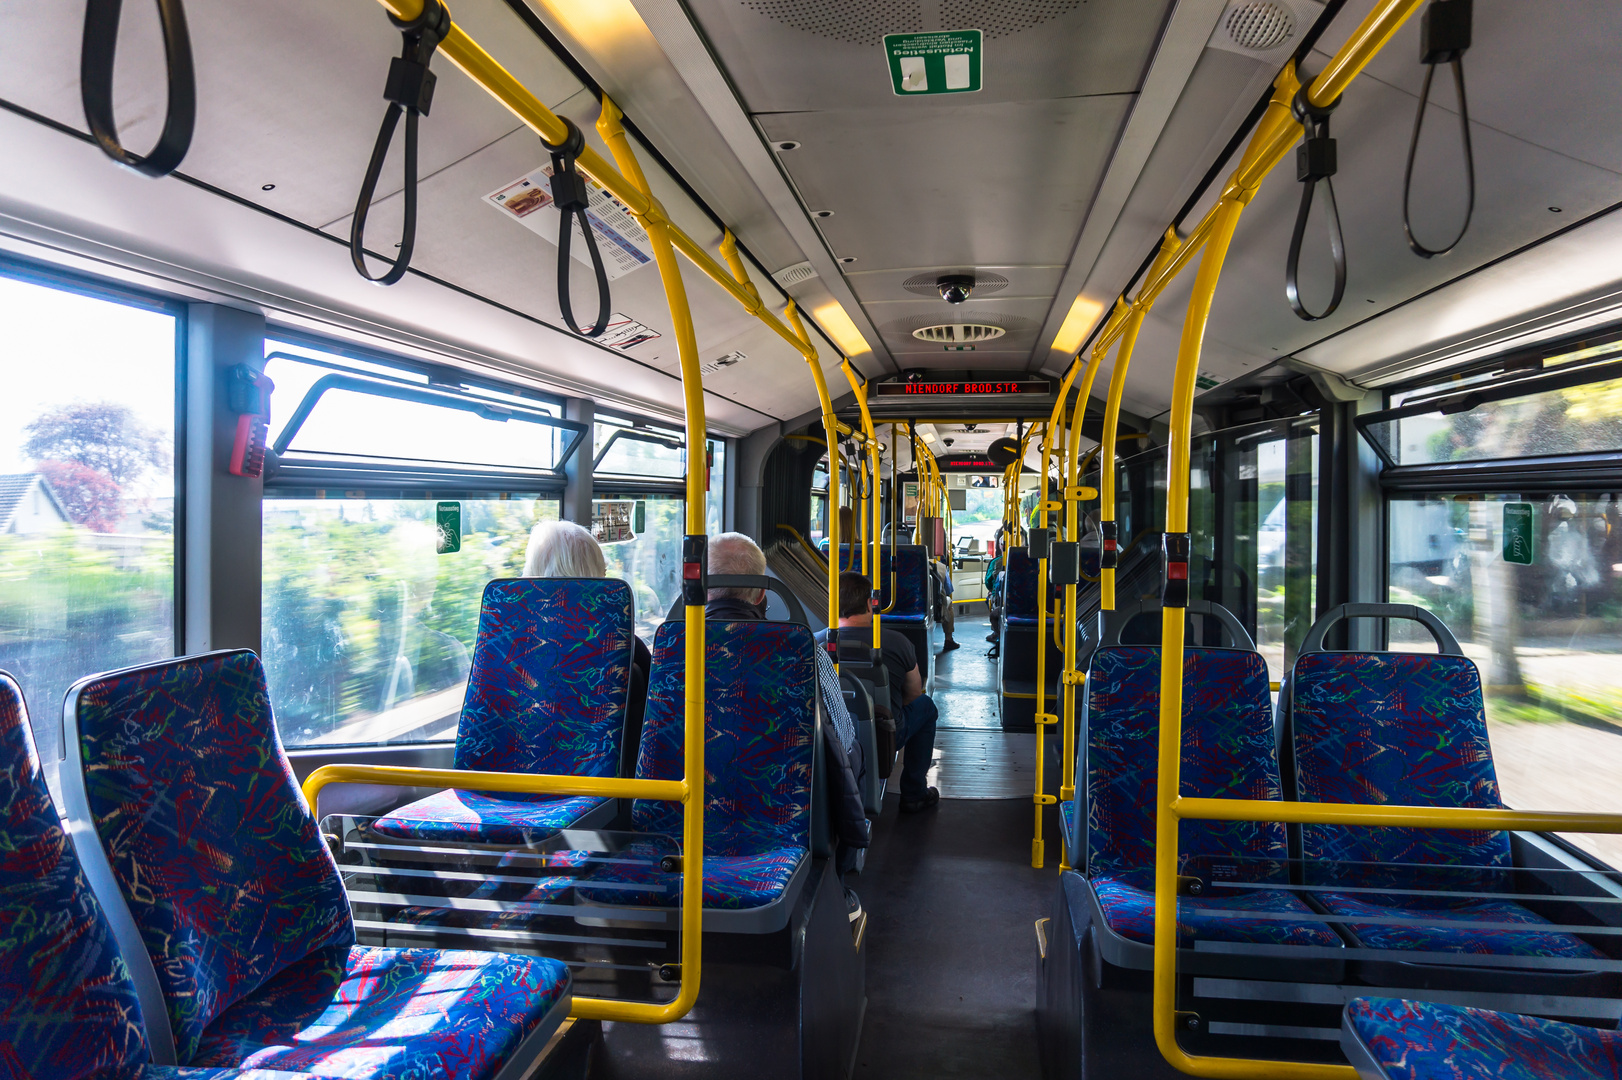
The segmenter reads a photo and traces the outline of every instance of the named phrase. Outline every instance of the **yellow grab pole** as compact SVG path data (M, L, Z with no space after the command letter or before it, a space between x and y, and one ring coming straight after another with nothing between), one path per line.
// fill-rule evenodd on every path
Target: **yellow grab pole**
M1112 553L1108 548L1101 559L1100 582L1100 606L1103 611L1115 611L1115 561L1120 554L1119 537L1115 535L1117 434L1122 396L1136 341L1143 322L1153 304L1153 298L1145 299L1140 291L1139 299L1131 305L1130 313L1124 321L1119 347L1108 390L1101 438L1100 528L1106 544L1113 542L1116 546ZM1184 246L1173 228L1168 228L1147 277L1154 279Z
M657 1011L658 1023L679 1019L691 1009L699 992L703 922L704 804L706 721L705 711L706 669L705 613L703 602L685 605L685 696L684 779L688 787L683 820L682 962L680 990L676 999ZM700 362L689 302L666 221L649 217L643 219L661 277L677 343L684 398L688 463L686 482L686 532L699 537L707 533L706 492L708 476L701 450L708 444ZM597 127L623 173L646 196L648 184L619 123L620 112L611 100L604 96ZM571 1014L583 1018L605 1018L609 1001L577 998Z
M859 408L863 431L866 440L872 480L869 503L871 511L871 539L874 546L870 553L864 537L863 558L864 568L870 568L869 581L873 581L880 563L880 554L877 546L881 530L879 501L880 467L879 446L867 401L866 388L847 358L841 362L841 369L851 387ZM881 616L876 610L872 620L872 648L879 649L881 640ZM868 531L864 517L864 535Z
M1045 757L1045 726L1058 721L1058 717L1046 711L1046 672L1048 599L1046 586L1048 559L1044 557L1038 560L1037 597L1039 612L1035 642L1037 651L1036 694L1034 709L1035 751L1034 831L1031 858L1033 868L1042 868L1046 859L1043 821L1044 806L1056 803L1058 799L1045 793L1044 761ZM1038 478L1039 500L1039 527L1046 530L1049 521L1048 472L1053 453L1055 436L1062 428L1065 404L1071 387L1081 368L1079 357L1073 359L1061 380L1055 403L1044 431L1040 474ZM1004 625L1006 638L1006 585Z
M786 310L786 315L798 336L798 344L812 374L829 442L828 540L829 544L827 625L831 631L838 626L838 575L841 562L838 514L839 485L836 452L838 426L826 381L820 367L817 353L806 333L795 303L791 299Z
M1063 665L1060 688L1062 696L1061 781L1058 799L1067 802L1074 794L1075 724L1077 680L1076 649L1078 586L1072 583L1065 586L1063 596ZM1105 351L1096 347L1092 352L1081 380L1069 427L1065 469L1066 482L1063 493L1066 509L1066 540L1073 543L1079 541L1080 502L1082 495L1080 485L1080 434L1093 385ZM1066 851L1061 857L1061 869L1068 869Z
M1203 1077L1272 1080L1357 1080L1352 1066L1188 1055L1177 1043L1175 1027L1176 992L1178 829L1183 802L1180 796L1185 607L1166 605L1162 610L1158 756L1153 991L1153 1028L1157 1046L1170 1064L1184 1072ZM1290 109L1300 85L1292 62L1276 78L1274 94L1239 165L1216 204L1201 223L1204 251L1185 317L1174 377L1168 440L1166 524L1167 545L1180 534L1187 545L1193 398L1203 339L1215 291L1240 214L1269 170L1281 159L1301 130ZM1309 99L1320 105L1334 100L1423 0L1381 0L1307 91ZM1168 268L1187 262L1192 242L1168 259ZM1282 820L1282 803L1268 810L1274 820Z

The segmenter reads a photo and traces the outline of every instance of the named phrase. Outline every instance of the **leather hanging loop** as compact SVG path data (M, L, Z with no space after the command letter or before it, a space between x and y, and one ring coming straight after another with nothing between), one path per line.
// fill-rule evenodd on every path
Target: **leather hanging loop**
M1325 319L1337 309L1344 295L1346 279L1346 251L1332 181L1338 167L1336 142L1329 134L1329 116L1340 104L1340 98L1323 107L1312 105L1304 84L1292 103L1292 111L1303 126L1305 138L1297 151L1297 175L1303 189L1287 257L1285 295L1294 313L1305 322ZM1301 298L1298 280L1300 255L1317 185L1321 180L1325 187L1330 246L1334 275L1333 294L1326 308L1318 313L1309 312Z
M389 101L364 178L352 220L350 248L353 265L362 277L379 285L392 285L402 279L410 265L416 237L418 172L418 120L429 113L436 79L430 68L432 57L451 27L449 11L437 0L426 0L416 20L404 21L387 16L402 32L402 54L391 62L383 97ZM364 240L366 221L380 175L402 113L405 118L403 175L404 215L399 253L381 276L373 276L366 267Z
M1450 253L1463 238L1471 223L1475 200L1475 174L1462 57L1472 42L1472 0L1432 0L1421 19L1421 62L1426 68L1405 166L1403 194L1403 227L1407 244L1415 254L1427 259ZM1467 201L1465 218L1457 235L1445 246L1438 249L1428 248L1416 239L1411 225L1410 202L1414 164L1435 70L1440 62L1451 65L1459 106L1459 116L1466 171Z
M588 337L598 337L606 330L611 314L611 299L607 274L588 214L590 199L590 188L585 178L576 168L576 160L585 147L584 135L572 121L563 116L566 133L564 141L556 146L541 139L552 160L551 188L553 201L562 216L559 224L557 284L559 306L565 323L572 332ZM589 329L581 330L574 317L569 289L573 224L577 216L594 271L599 301L597 322Z
M113 87L122 0L87 0L81 55L81 100L90 132L105 153L115 161L153 178L168 175L181 164L188 150L194 130L196 113L196 83L190 40L182 0L156 0L165 50L167 76L167 103L164 126L155 147L145 156L132 153L121 144L114 115Z

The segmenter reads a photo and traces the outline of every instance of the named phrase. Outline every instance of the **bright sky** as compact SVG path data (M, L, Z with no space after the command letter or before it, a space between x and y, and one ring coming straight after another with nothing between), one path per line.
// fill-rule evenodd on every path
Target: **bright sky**
M175 320L173 316L0 277L0 388L0 473L30 472L33 464L21 454L25 426L44 411L75 401L115 401L130 407L142 423L173 440L175 399ZM171 494L172 481L148 477L141 490L126 492L137 497Z

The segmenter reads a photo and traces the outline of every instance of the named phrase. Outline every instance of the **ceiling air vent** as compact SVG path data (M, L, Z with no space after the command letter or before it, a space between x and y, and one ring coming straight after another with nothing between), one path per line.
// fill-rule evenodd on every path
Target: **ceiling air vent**
M912 336L916 339L927 342L945 344L969 344L992 340L1003 336L1006 332L1003 327L984 324L944 324L921 327L912 331Z
M786 289L817 276L815 269L808 260L782 269L772 274L772 278L781 287Z
M1218 22L1209 43L1212 47L1268 61L1281 61L1292 51L1305 31L1317 18L1324 6L1315 0L1231 0Z

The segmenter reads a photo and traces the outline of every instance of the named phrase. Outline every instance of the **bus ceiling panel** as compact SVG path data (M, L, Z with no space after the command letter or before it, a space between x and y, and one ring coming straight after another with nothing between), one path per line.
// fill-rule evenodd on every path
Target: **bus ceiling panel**
M1294 317L1283 294L1284 263L1300 193L1293 169L1278 167L1264 182L1239 224L1216 295L1207 334L1263 357L1306 356L1347 328L1379 320L1382 313L1518 250L1612 203L1619 188L1617 174L1511 137L1481 123L1471 122L1478 190L1473 225L1457 249L1444 258L1416 259L1403 238L1401 209L1403 174L1416 96L1375 79L1360 79L1348 93L1333 119L1341 166L1334 182L1349 255L1346 299L1332 317L1311 324ZM1449 142L1439 139L1421 152L1414 179L1415 223L1424 236L1453 231L1463 216L1464 184L1457 136ZM1329 295L1330 264L1321 204L1310 223L1301 266L1302 293L1313 308ZM1388 362L1391 352L1341 351L1331 370L1353 376ZM1195 276L1185 272L1160 296L1156 312L1182 314ZM1464 329L1457 314L1422 329L1422 337L1401 347L1409 348ZM1618 272L1611 269L1599 281L1612 281ZM1529 293L1543 286L1527 281Z
M1130 94L1010 103L978 98L928 106L923 113L903 108L812 112L763 116L757 119L769 140L801 143L782 163L811 211L833 211L817 223L834 251L865 269L1064 264L1132 100Z
M937 282L943 274L966 274L976 278L976 284L963 310L986 301L1004 302L1025 299L1051 299L1066 268L1062 263L993 265L907 266L865 269L859 261L845 271L844 276L860 302L879 319L890 309L879 305L927 303L940 310L940 299Z
M377 4L353 0L286 0L255 4L195 0L186 6L199 87L196 131L183 172L317 228L351 212L385 105L381 94L392 58L400 53L400 35ZM0 7L0 32L10 42L28 42L28 49L11 49L0 69L0 97L80 130L85 126L78 81L83 5L46 3ZM505 109L441 58L431 114L421 124L419 173L426 177L520 126ZM165 107L162 46L152 4L125 4L114 107L129 145L147 146L162 122ZM504 42L502 61L548 104L559 104L580 89L579 83L540 42L512 33L513 18L501 0L458 0L455 17L473 33ZM398 144L384 170L380 191L391 192L402 184Z
M1613 74L1622 67L1622 8L1611 0L1562 0L1529 8L1510 0L1479 0L1474 9L1472 42L1464 61L1471 119L1523 142L1622 173L1622 134L1600 120L1622 114L1622 85ZM1412 18L1370 63L1364 76L1399 88L1418 99L1425 70L1418 62L1419 18ZM1329 56L1372 5L1373 0L1352 0L1317 47L1321 56ZM1451 113L1455 107L1450 78L1443 88L1440 71L1432 100ZM1448 114L1435 132L1427 125L1425 138L1457 138L1457 120Z
M1169 0L1058 0L1046 3L948 0L935 4L854 0L689 0L690 11L752 114L838 110L899 110L950 138L950 121L934 115L952 96L897 100L881 38L892 33L981 29L984 34L981 90L971 95L992 102L1025 102L1068 97L1131 93L1138 89L1170 5Z
M417 357L532 382L555 392L591 395L628 409L680 416L682 398L679 382L664 371L639 363L629 354L595 345L492 301L415 274L384 290L356 276L343 243L179 179L154 182L110 162L95 145L6 111L0 111L0 139L9 151L0 157L0 248L192 299L252 306L287 325ZM708 395L708 418L729 434L743 434L772 421L769 416L715 395Z

